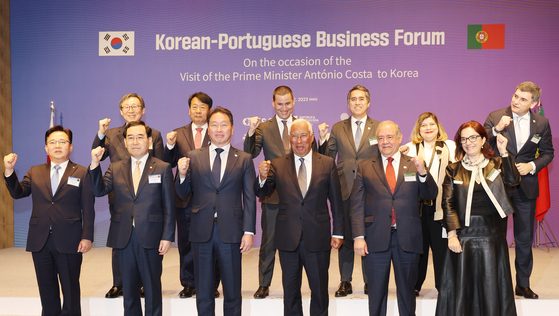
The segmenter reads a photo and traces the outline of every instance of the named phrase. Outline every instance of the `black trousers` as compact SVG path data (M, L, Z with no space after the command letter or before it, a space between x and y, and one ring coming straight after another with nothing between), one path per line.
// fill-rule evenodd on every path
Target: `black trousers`
M442 237L443 228L440 222L434 222L434 214L436 210L435 205L428 205L422 204L422 214L421 218L423 238L423 254L420 255L418 271L418 278L415 286L415 290L420 291L425 280L427 272L429 253L429 249L430 247L433 254L433 263L435 279L435 286L438 291L440 291L441 279L446 253L448 246L447 239Z

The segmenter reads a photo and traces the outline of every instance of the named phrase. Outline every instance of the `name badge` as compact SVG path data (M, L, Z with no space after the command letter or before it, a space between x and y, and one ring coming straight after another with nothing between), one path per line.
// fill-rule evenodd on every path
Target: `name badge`
M370 146L377 145L378 143L378 141L376 137L371 137L370 139L369 137L369 142Z
M532 142L536 144L538 144L541 139L541 136L537 134L536 134L532 137L531 142Z
M502 171L495 169L493 169L488 175L486 178L490 181L492 181L493 182L497 177L500 173Z
M455 183L453 184L463 184L463 181L457 180L452 181Z
M160 183L161 183L161 175L159 174L157 175L150 175L148 176L148 180L149 184Z
M414 173L406 173L405 175L404 173L404 178L405 182L415 182L416 180L416 174Z
M68 179L67 185L71 185L75 187L79 187L79 186L81 179L75 177L71 177L71 175Z

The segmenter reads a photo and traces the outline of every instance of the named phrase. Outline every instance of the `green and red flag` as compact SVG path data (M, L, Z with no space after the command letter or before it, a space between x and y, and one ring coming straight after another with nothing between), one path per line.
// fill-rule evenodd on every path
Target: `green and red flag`
M547 166L538 172L539 192L539 196L536 202L536 220L542 222L547 212L550 208L550 194L549 177L548 168ZM539 115L544 116L543 108L540 101L539 106ZM539 150L537 151L536 158L539 156Z
M485 24L483 25L468 25L467 49L505 49L505 24Z

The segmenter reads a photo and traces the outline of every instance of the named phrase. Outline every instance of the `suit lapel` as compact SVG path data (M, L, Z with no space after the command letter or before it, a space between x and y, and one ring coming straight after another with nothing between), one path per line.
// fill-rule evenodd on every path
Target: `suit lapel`
M367 116L365 123L365 126L363 131L361 144L359 149L361 149L364 143L369 141L370 138L375 137L376 137L375 132L373 129L373 120Z
M181 132L182 132L184 136L189 147L190 148L194 149L195 147L194 140L194 136L192 132L192 123L190 123L183 128Z
M354 136L353 135L351 123L351 116L350 118L344 121L344 123L343 128L349 143L353 149L354 152L356 152Z
M298 182L297 173L295 167L295 158L293 154L292 154L285 156L285 160L286 168L287 172L293 183L293 185L298 191L301 198L303 199L303 198Z
M228 176L234 168L238 160L238 151L235 147L234 149L231 145L228 155L227 159L226 168L220 183L220 186L225 182Z
M515 131L514 124L514 120L500 133L509 140L507 146L507 151L511 152L512 154L516 155L518 152L516 141ZM509 106L505 111L505 115L510 117L513 118L512 111Z
M309 195L310 190L316 185L316 176L314 175L318 175L322 173L322 166L323 168L321 157L320 155L314 152L312 152L312 162L311 173L311 177L308 188L307 189L307 193L305 197Z
M269 124L273 124L270 127L271 134L272 138L272 142L278 146L279 151L281 154L280 156L286 155L285 149L283 147L283 143L282 138L279 131L278 122L275 115L274 117L273 117L273 118L269 120Z
M51 196L54 196L52 189L50 176L50 172L52 168L52 162L44 165L43 179L44 179L46 187L48 187L49 192L51 192Z
M70 161L69 161L65 171L61 178L58 186L57 191L54 195L61 190L62 187L67 184L69 176L70 176L75 172L76 168L76 164Z
M148 181L149 175L152 175L155 170L155 161L150 155L147 160L142 173L138 187L138 188L136 195L137 197L141 191ZM130 172L131 172L130 168L128 168Z
M534 115L535 115L531 110L530 113L530 120L529 125L530 127L529 136L523 146L519 151L518 149L518 153L522 152L525 148L528 148L532 139L535 134L537 126L536 121Z
M404 155L400 155L400 164L399 166L397 180L394 192L395 194L402 183L403 183L404 179L404 174L409 173L409 169L411 164L411 159Z
M125 160L123 164L121 166L122 170L121 171L124 176L124 180L131 194L131 196L134 196L134 189L132 176L131 165L131 158L130 158L126 160Z
M389 193L392 194L392 192L390 187L387 181L385 173L383 163L383 159L385 159L381 156L377 156L373 161L373 168L377 174L379 179L384 185Z

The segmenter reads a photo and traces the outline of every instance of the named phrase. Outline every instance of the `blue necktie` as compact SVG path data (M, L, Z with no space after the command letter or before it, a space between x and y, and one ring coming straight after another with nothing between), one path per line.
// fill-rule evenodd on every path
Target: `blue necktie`
M216 156L214 160L212 170L212 174L214 182L214 183L218 188L220 186L221 168L221 160L220 155L224 150L221 148L217 148L215 149L216 153Z
M59 170L62 168L58 165L54 165L53 168L55 169L51 178L51 182L52 194L54 196L56 192L59 185Z

